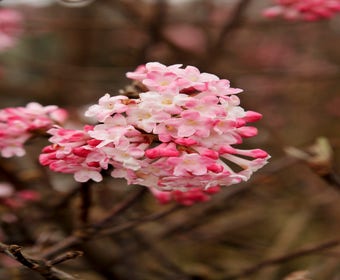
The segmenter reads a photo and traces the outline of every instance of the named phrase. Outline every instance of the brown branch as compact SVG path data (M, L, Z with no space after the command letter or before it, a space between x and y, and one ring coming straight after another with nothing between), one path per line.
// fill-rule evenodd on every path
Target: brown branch
M67 193L61 197L60 197L58 201L57 201L51 206L52 210L57 211L57 210L65 208L69 203L73 197L75 197L80 190L82 186L81 184L80 184L69 192Z
M118 204L112 209L108 215L101 220L97 222L92 224L85 228L82 228L76 231L71 235L52 246L45 251L41 256L45 258L50 258L58 254L63 251L76 245L80 244L85 241L93 238L94 236L117 216L121 214L129 208L144 194L146 189L144 187L140 187L140 189L129 196L125 200Z
M89 218L89 214L92 200L91 195L91 182L86 182L81 184L80 193L81 197L80 214L80 221L83 226L86 226L88 222Z
M137 186L140 188L139 190L128 197L123 201L115 206L107 216L100 221L91 225L92 229L93 228L97 231L101 230L104 227L109 223L117 216L121 214L129 208L133 204L139 200L145 193L146 192L146 188L141 186Z
M333 171L329 173L322 176L323 179L332 186L336 188L339 192L340 190L340 176Z
M83 252L79 251L69 251L71 252L66 252L66 253L59 256L47 262L50 265L54 265L59 264L68 260L70 260L78 257L83 255Z
M101 237L109 235L117 234L121 232L135 227L143 223L157 220L162 218L170 214L174 213L174 212L183 208L183 206L179 205L175 205L171 208L167 209L162 212L152 214L135 220L129 221L123 224L119 225L115 227L100 231L100 235Z
M20 263L24 266L38 273L43 277L48 280L56 280L75 279L74 277L60 270L53 267L54 264L60 263L67 260L75 258L81 255L80 252L70 252L62 256L60 256L54 260L49 262L42 259L35 259L27 257L26 255L22 253L22 248L17 245L7 245L0 242L0 252L15 260Z
M221 31L213 47L214 52L215 51L219 51L222 47L227 35L233 31L242 24L242 22L246 9L250 3L252 1L250 0L240 0L237 4L228 20L227 20L223 26Z
M235 30L240 27L243 22L244 15L247 8L251 1L252 0L240 0L236 5L232 13L223 26L216 40L208 49L207 55L203 57L201 64L200 62L200 67L205 68L219 57L223 48L224 43L228 35L229 35Z
M285 152L294 158L306 163L315 175L319 176L329 184L339 191L340 189L340 178L338 174L336 174L333 161L334 153L333 149L328 139L323 137L318 137L315 142L304 150L299 149L294 147L286 147Z
M175 274L176 278L177 279L191 279L190 275L186 273L183 269L174 262L157 246L157 242L152 241L148 239L145 235L140 233L135 229L136 230L130 230L129 232L139 244L142 248L142 250L148 251L150 255L152 255L157 262L162 266L168 270L173 274Z
M16 170L13 169L11 165L5 162L4 163L0 157L0 173L8 182L14 186L16 190L20 190L24 189L25 184L19 179L17 175Z
M271 266L279 264L290 261L297 258L313 254L318 253L327 249L335 247L340 245L340 239L335 239L337 240L333 240L329 241L307 248L285 255L265 260L256 264L255 265L245 269L239 273L223 278L223 280L232 280L239 279L246 276L256 273L261 270L269 266Z
M145 43L139 50L139 54L137 55L137 59L138 63L145 63L147 60L147 53L150 47L151 47L162 39L162 29L163 29L166 17L167 8L167 4L166 0L157 0L155 4L154 5L154 12L148 23L146 27L149 38L148 39Z

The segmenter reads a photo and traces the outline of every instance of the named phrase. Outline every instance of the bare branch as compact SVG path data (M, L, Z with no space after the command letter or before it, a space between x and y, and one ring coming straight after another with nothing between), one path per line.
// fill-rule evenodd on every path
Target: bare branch
M108 215L101 220L88 226L88 227L80 229L76 231L71 235L58 243L47 249L42 255L45 258L50 258L69 248L70 248L94 237L94 236L117 216L121 214L135 203L145 193L146 189L141 187L138 191L129 196L123 201L115 206Z
M129 221L125 223L109 229L104 230L100 232L100 236L104 236L109 235L116 234L121 232L135 227L143 223L157 220L162 218L168 215L173 213L178 210L183 208L183 206L179 205L175 205L171 208L167 209L162 212L157 213L149 215L149 216L142 217L138 219L131 221Z
M239 279L246 276L253 274L265 268L266 267L275 265L290 261L297 258L317 253L340 245L340 239L335 239L337 240L332 240L307 248L285 255L265 260L255 265L245 269L239 273L228 277L224 278L224 280L232 280Z
M75 279L74 277L60 270L53 267L53 265L71 259L81 256L81 252L70 252L62 256L61 256L50 262L46 261L43 259L34 259L27 256L22 252L22 248L17 245L7 245L0 242L0 252L15 260L20 263L24 266L38 273L43 277L48 280L56 280Z
M52 260L48 261L49 266L50 265L54 265L59 264L68 260L70 260L78 257L83 255L83 252L79 251L69 251L71 252L66 252L66 253L59 256L58 256Z
M81 197L80 214L80 221L83 226L86 226L88 222L89 218L89 213L91 205L92 200L91 197L91 182L87 181L89 182L82 183L81 186L80 193Z
M235 7L233 11L233 12L229 18L225 23L218 37L214 46L213 45L213 50L218 51L222 48L224 42L226 37L230 33L235 29L241 25L245 11L249 4L250 4L251 0L240 0Z

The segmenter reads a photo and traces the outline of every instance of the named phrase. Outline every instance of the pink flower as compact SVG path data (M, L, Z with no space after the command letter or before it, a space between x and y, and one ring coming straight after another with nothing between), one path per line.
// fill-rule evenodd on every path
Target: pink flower
M270 157L267 153L259 149L245 150L236 148L233 146L242 143L243 139L257 135L257 129L246 124L261 119L261 114L251 111L245 111L240 105L240 99L234 94L241 93L241 89L231 88L229 80L221 80L215 75L200 72L197 68L190 66L183 68L179 65L168 66L155 62L138 67L136 71L127 73L127 76L144 84L146 90L139 94L138 98L132 99L122 96L111 97L107 94L99 100L99 104L90 107L86 115L98 119L98 124L82 131L68 131L61 128L54 128L49 131L52 135L50 141L54 144L45 148L40 157L40 162L56 172L73 173L76 180L82 182L91 179L95 181L101 181L101 171L113 167L111 176L115 178L125 178L129 184L139 184L149 187L152 193L163 203L173 200L185 205L208 200L211 194L217 192L221 186L226 186L248 180L254 172L265 165Z
M19 208L25 206L27 202L32 202L40 200L40 194L37 192L33 190L24 190L16 191L12 185L8 183L4 182L0 182L0 205L2 204L10 208Z
M2 198L6 198L12 196L14 193L15 192L13 187L11 187L13 186L7 183L1 182L0 185L0 199Z
M5 50L14 46L17 41L17 38L22 31L22 18L21 14L17 11L10 9L0 9L0 51L1 51Z
M53 136L49 139L53 144L44 148L39 158L39 160L42 165L49 166L51 170L58 172L73 174L76 181L85 182L91 179L97 182L102 180L101 170L107 168L107 159L103 152L92 145L93 140L88 134L92 127L86 127L82 130L78 130L64 129L59 127L51 128L48 132Z
M275 0L276 5L268 8L263 11L263 15L269 18L279 17L280 16L288 20L294 20L315 21L324 19L328 19L332 17L337 13L340 12L340 0Z
M25 107L7 108L0 110L0 152L3 157L21 156L25 155L24 143L35 134L44 133L55 124L65 122L67 115L66 111L55 106L43 106L37 103L30 103Z
M216 186L217 187L212 187L207 190L203 190L199 188L194 188L190 189L185 192L180 191L176 190L172 191L160 191L154 188L150 188L151 193L152 193L161 204L165 204L168 203L173 200L180 204L187 206L189 206L195 203L200 202L204 202L209 200L211 195L216 193L220 191L220 187Z
M151 159L153 159L163 157L176 157L180 155L180 152L177 150L176 145L175 143L171 142L169 143L163 143L159 145L154 148L149 149L145 151L145 156Z
M128 136L137 136L141 133L135 129L135 127L127 123L127 119L123 115L119 114L116 114L112 117L106 118L104 123L96 125L93 130L89 132L89 135L95 139L103 141L98 145L99 148L111 143L112 143L117 147L126 147L129 145L129 141Z
M105 95L99 99L98 106L97 104L93 105L85 112L85 116L90 117L95 117L97 121L103 122L108 117L115 113L122 113L126 111L128 107L124 102L128 99L126 96L116 96L112 97L111 98L109 94Z

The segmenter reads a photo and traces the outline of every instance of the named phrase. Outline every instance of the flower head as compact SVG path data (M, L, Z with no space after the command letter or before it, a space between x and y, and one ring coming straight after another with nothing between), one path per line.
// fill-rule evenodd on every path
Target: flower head
M113 167L111 176L117 178L125 178L129 184L139 184L149 187L152 193L162 202L173 200L186 205L207 200L211 194L216 192L222 187L248 180L253 173L267 163L269 156L266 152L259 149L247 150L238 149L233 146L240 144L244 138L251 137L257 134L257 129L246 124L261 119L261 114L251 111L245 111L240 105L240 100L236 95L243 90L230 87L229 81L207 73L201 73L197 68L190 66L183 68L179 64L168 66L155 62L138 67L135 72L126 73L128 77L143 84L143 90L135 100L122 95L112 97L107 94L100 98L98 104L90 106L85 115L93 117L99 122L89 129L80 131L66 131L61 128L53 128L49 132L53 136L49 139L53 144L45 148L40 157L40 162L55 171L74 174L75 179L82 182L91 179L97 181L101 180L100 171Z
M49 129L55 124L64 122L67 117L66 111L55 106L43 106L38 103L30 103L25 107L13 107L0 110L0 152L3 157L21 156L25 155L24 143L35 134L42 132L44 132Z
M21 14L17 11L10 9L0 9L0 51L7 49L11 47L16 44L17 38L22 30L22 18Z
M328 19L332 17L337 13L340 12L340 0L275 0L275 5L264 10L263 15L269 18L282 17L288 20L294 20L315 21L324 19Z
M10 184L6 182L0 182L0 205L3 205L9 208L19 208L25 206L27 203L32 202L39 200L40 200L40 194L34 190L27 190L29 189L24 190L16 191L14 187Z

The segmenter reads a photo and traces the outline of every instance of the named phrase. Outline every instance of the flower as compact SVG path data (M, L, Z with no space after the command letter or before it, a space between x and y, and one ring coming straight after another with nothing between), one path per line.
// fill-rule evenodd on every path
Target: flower
M201 73L196 67L188 66L184 68L179 64L167 66L154 62L139 67L133 72L128 72L126 76L144 85L137 98L130 98L121 95L112 97L107 94L100 98L98 104L90 106L85 115L96 119L96 125L79 130L66 130L60 127L49 129L51 145L45 148L40 156L40 162L54 171L73 174L76 181L83 182L88 180L101 181L101 171L112 169L111 176L115 178L125 178L129 184L138 184L148 187L160 202L167 202L173 200L185 205L190 205L196 202L208 200L211 194L218 192L221 186L226 186L248 180L254 172L265 165L270 157L265 151L258 149L243 150L233 146L242 143L244 138L252 137L257 134L257 129L246 124L259 120L262 116L256 112L244 110L240 105L240 100L236 95L243 90L230 87L229 81L207 73Z
M124 103L124 99L125 100L129 99L125 96L116 96L112 97L111 98L109 94L107 94L100 98L98 104L93 105L86 111L85 116L89 117L96 116L99 121L105 121L105 119L115 113L122 113L126 111L127 107Z
M272 18L280 16L288 20L294 20L315 21L324 19L328 19L332 17L337 13L340 12L340 0L275 0L276 5L268 8L263 11L263 15L269 18Z
M22 18L21 14L17 11L10 9L0 9L0 51L2 51L14 46L17 41L17 37L18 37L22 30Z
M25 206L27 202L32 202L40 200L40 194L34 190L24 190L16 191L14 187L10 184L6 182L0 182L0 205L2 205L6 206L10 208L19 208Z
M85 182L91 179L97 182L102 181L102 176L100 173L101 169L107 168L107 161L104 152L94 146L101 141L91 141L92 139L88 133L94 128L90 126L85 126L83 130L66 129L59 127L55 127L47 131L47 132L53 136L49 139L53 144L44 148L41 155L39 156L39 160L42 165L48 165L50 169L57 172L73 174L76 181L81 182Z
M21 156L25 155L25 150L23 146L26 141L31 138L34 134L38 134L47 130L57 123L61 123L65 121L67 117L67 112L53 105L49 106L43 106L38 103L31 102L25 107L11 107L0 110L0 152L3 157Z

